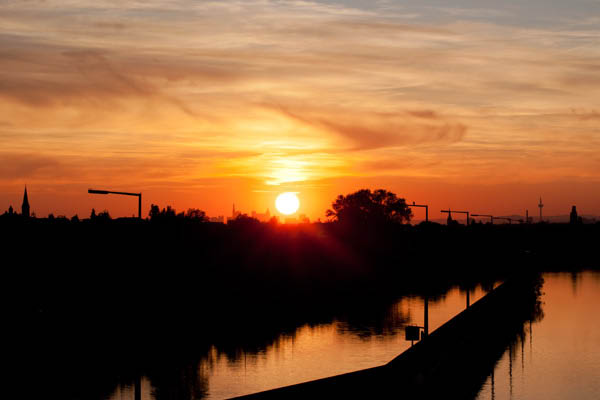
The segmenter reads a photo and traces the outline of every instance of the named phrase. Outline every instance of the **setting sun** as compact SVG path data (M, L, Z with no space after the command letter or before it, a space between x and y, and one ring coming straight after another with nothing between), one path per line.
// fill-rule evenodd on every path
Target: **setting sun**
M275 204L278 211L286 215L290 215L294 213L298 210L299 206L299 200L295 193L291 192L286 192L279 195L276 200Z

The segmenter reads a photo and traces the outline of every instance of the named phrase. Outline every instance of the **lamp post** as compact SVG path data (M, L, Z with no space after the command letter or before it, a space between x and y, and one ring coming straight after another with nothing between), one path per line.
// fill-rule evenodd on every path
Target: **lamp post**
M424 300L424 326L405 326L405 339L411 342L411 347L415 340L419 341L429 336L429 332L429 295L425 293ZM423 329L423 331L420 330Z
M138 197L138 218L141 219L141 211L142 197L142 193L138 193L120 192L104 190L88 189L88 193L91 194L100 194L102 195L113 194L130 196L134 196Z
M427 337L429 333L429 324L428 320L429 316L429 296L425 294L424 303L424 336Z
M426 214L425 217L425 221L428 222L428 205L418 205L413 201L412 205L408 205L408 207L424 207L425 209Z

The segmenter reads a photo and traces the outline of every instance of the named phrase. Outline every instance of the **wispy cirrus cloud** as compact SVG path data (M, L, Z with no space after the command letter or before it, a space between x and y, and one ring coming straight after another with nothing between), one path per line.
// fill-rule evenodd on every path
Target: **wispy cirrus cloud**
M583 5L559 19L548 12L533 25L514 17L523 9L464 1L443 11L439 3L403 2L295 1L254 0L246 1L134 1L128 2L73 0L66 2L3 2L0 8L0 145L17 167L2 176L40 177L39 171L58 167L35 167L36 163L16 162L24 154L37 154L40 160L60 160L61 173L74 181L113 175L118 181L128 174L143 182L168 181L239 177L277 183L352 175L407 175L486 180L485 176L501 181L542 179L543 174L597 177L597 159L588 153L599 149L596 106L600 99L600 52L596 44L600 31L593 23L577 23L573 16ZM84 169L77 156L93 160Z
M352 113L356 110L342 109L317 109L306 107L299 107L292 109L280 106L272 107L286 116L302 123L337 135L349 141L348 151L370 150L380 148L404 146L430 142L446 142L450 143L460 141L464 136L467 130L466 126L462 124L445 120L432 110L387 113L365 110L357 114Z

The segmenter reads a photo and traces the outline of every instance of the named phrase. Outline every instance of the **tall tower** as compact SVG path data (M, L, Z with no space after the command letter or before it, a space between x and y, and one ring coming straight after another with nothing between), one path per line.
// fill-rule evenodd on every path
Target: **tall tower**
M577 224L578 222L578 214L576 208L576 206L572 206L572 209L570 215L570 223L573 224Z
M544 206L543 202L542 204L542 199L540 196L540 200L538 206L540 210L540 215L539 219L541 223L543 220L542 210Z
M22 215L25 217L30 217L30 206L28 200L27 189L25 185L24 196L23 195L22 211Z

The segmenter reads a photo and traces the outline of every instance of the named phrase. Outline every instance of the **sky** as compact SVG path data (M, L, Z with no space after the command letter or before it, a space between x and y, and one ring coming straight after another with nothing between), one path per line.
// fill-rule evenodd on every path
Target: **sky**
M183 209L200 207L210 215L230 215L233 202L242 212L273 210L276 195L285 191L297 192L301 202L299 213L322 218L336 196L365 188L385 188L412 202L431 204L431 218L441 217L437 208L468 209L476 213L502 215L536 213L540 195L544 198L546 214L567 214L573 204L584 214L600 213L600 0L493 1L485 0L277 1L273 0L219 1L0 0L0 212L12 205L19 208L26 183L32 208L39 217L47 214L88 216L91 208L108 209L112 216L130 216L137 213L135 198L87 195L88 188L143 192L144 216L151 203Z

